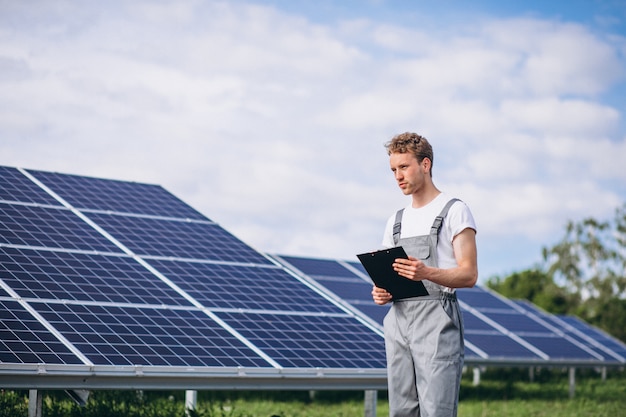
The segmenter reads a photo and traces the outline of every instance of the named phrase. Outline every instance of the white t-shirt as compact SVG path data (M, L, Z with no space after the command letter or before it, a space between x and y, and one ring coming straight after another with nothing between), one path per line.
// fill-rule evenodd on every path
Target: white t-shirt
M477 230L473 216L468 206L463 201L457 201L451 206L447 215L444 219L440 230L437 248L438 267L444 269L452 268L458 266L454 254L452 244L454 237L467 228ZM413 208L410 203L403 212L400 238L404 238L429 234L432 225L436 217L452 197L442 192L432 201L422 208ZM393 226L395 222L396 212L388 219L382 243L385 248L396 246L393 240Z

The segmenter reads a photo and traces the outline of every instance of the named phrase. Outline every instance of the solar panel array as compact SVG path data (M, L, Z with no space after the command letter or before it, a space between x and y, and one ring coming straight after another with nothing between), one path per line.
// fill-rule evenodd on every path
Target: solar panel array
M224 229L159 186L7 167L0 168L0 364L43 364L116 366L192 367L385 369L384 344L380 333L341 305L264 255L254 250Z
M160 186L6 167L0 167L0 372L8 365L38 364L97 367L150 367L279 370L280 379L290 370L356 370L354 376L371 370L378 379L385 367L382 321L389 307L374 305L371 299L371 282L359 262L287 256L268 256L258 252ZM626 364L626 348L621 342L573 318L552 316L527 303L510 301L485 288L460 289L458 293L465 324L466 362L488 364L503 361L523 363L546 362L610 364Z
M531 304L511 301L483 287L477 286L469 289L458 289L457 293L463 316L465 330L466 362L492 363L513 362L614 363L626 363L624 345L596 330L594 337L588 337L592 332L573 328L583 325L581 321L572 322L574 318L560 318L544 312ZM274 258L345 302L355 311L365 316L382 329L382 323L388 307L373 305L371 299L372 284L361 264L357 262L348 262L340 260L274 255Z

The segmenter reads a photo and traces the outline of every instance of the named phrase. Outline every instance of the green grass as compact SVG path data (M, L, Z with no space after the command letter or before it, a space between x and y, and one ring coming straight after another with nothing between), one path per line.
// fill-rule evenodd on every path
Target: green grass
M592 370L578 371L575 398L570 400L567 371L544 370L536 374L535 382L529 382L527 370L497 369L484 372L479 386L472 386L470 374L465 375L462 385L458 417L543 417L557 417L626 416L626 374L622 371L610 371L606 381L602 381L598 373ZM360 417L364 415L363 392L317 392L313 399L306 391L200 391L195 417ZM62 392L46 391L44 395L44 405L43 416L48 417L184 417L184 392L93 391L86 407L79 407ZM1 391L0 396L0 417L12 417L27 416L27 391ZM386 392L380 391L377 405L377 417L388 415Z

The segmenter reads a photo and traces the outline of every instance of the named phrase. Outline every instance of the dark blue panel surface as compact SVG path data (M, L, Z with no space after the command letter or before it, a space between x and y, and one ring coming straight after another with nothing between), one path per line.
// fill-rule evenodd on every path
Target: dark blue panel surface
M335 277L344 277L353 278L356 276L353 273L334 260L318 259L300 257L282 256L280 257L298 269L305 274L309 275L313 275Z
M207 220L204 216L161 187L153 185L96 178L39 171L29 171L34 176L74 207L81 209L96 210L179 218L183 219L187 218L202 220Z
M389 311L390 305L386 305L382 306L377 305L372 302L367 304L360 303L358 304L353 302L351 305L356 308L363 312L366 316L377 322L382 328L383 324L383 320L385 316Z
M19 171L15 168L6 167L0 166L0 200L18 202L60 206L61 204Z
M61 209L0 203L0 243L17 245L108 252L122 252L116 246L69 210Z
M571 342L558 336L525 336L524 340L539 348L543 352L549 355L551 359L570 359L593 360L598 360L599 358Z
M528 333L544 333L548 334L553 333L543 325L527 316L516 311L512 310L511 313L506 312L500 313L494 313L487 311L482 313L488 318L499 324L511 332L519 334Z
M193 259L198 259L273 265L268 259L248 246L218 225L209 223L178 221L148 218L132 217L99 213L89 213L88 217L110 233L114 237L135 253L144 256L157 256Z
M459 299L464 302L490 320L547 355L552 359L582 359L587 360L599 358L589 351L579 345L573 340L543 319L537 315L531 313L527 308L525 312L521 311L515 303L511 304L493 293L479 287L475 287L471 289L463 289L459 291ZM466 334L479 334L486 331L484 325L480 323L480 319L475 320L467 312L464 316L466 324ZM493 347L489 354L493 351Z
M515 300L516 304L531 314L536 315L561 331L571 339L591 350L602 357L606 360L625 360L617 355L608 348L598 341L594 340L588 332L577 329L556 316L546 312L529 302L525 300Z
M0 278L17 292L21 298L31 298L90 301L102 302L180 305L190 306L190 303L132 258L124 256L108 256L77 253L7 248L0 248Z
M377 323L382 327L382 321L390 306L378 306L373 302L371 294L372 288L372 283L365 280L343 266L338 261L286 256L280 255L279 260L284 263L290 268L294 267L331 293L344 301Z
M146 308L131 308L85 305L30 303L33 307L53 325L91 361L98 365L192 366L269 367L268 363L211 319L199 310L181 310Z
M559 315L558 318L574 328L584 333L613 352L620 356L622 362L626 359L626 344L615 338L607 334L601 330L593 326L574 316Z
M61 364L81 364L80 360L21 305L17 301L7 300L0 300L0 363Z
M533 352L514 340L503 334L479 334L465 331L465 339L486 353L491 358L542 359Z
M489 357L504 358L538 358L538 356L516 340L498 330L471 311L462 309L465 333L465 340L471 343L486 353Z
M228 313L220 312L216 314L282 366L288 368L309 368L313 367L330 368L386 368L384 340L352 317L275 315L270 314Z
M463 317L464 325L466 332L470 331L490 332L497 333L502 333L496 329L490 324L485 321L470 311L463 309L461 309Z
M359 278L335 278L311 276L315 281L340 297L346 301L351 302L354 300L363 301L370 304L374 304L371 293L372 291L372 285Z
M464 302L476 309L493 309L512 310L512 307L501 299L490 292L478 286L471 288L461 288L457 289L457 295L460 301Z
M363 266L360 262L352 261L348 261L347 264L348 264L363 274L363 276L368 276L367 272Z
M206 307L213 308L252 309L260 310L341 313L342 311L309 287L302 283L282 269L274 266L270 267L263 267L248 265L227 265L196 262L171 261L166 260L149 260L150 264Z

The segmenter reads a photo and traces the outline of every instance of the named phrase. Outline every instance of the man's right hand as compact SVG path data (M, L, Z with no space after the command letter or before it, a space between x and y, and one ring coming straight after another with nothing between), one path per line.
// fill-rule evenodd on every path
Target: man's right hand
M371 293L374 301L377 305L383 305L389 303L392 299L392 297L390 293L386 290L385 289L374 286Z

